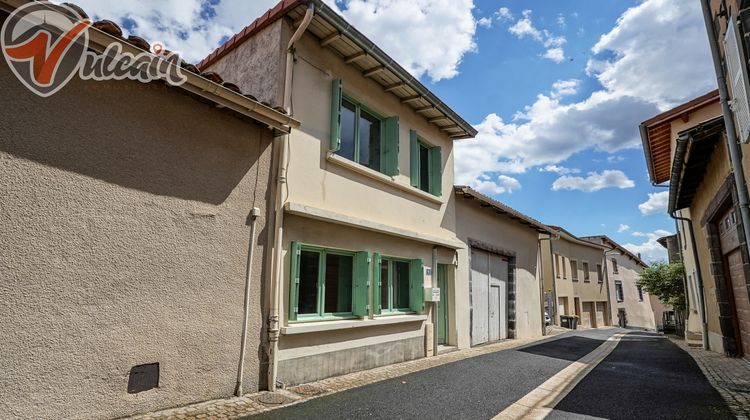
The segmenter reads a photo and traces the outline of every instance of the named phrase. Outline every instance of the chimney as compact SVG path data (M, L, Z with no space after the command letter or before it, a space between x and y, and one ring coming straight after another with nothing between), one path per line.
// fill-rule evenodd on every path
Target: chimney
M637 253L638 258L641 259L643 259L641 257L641 253Z

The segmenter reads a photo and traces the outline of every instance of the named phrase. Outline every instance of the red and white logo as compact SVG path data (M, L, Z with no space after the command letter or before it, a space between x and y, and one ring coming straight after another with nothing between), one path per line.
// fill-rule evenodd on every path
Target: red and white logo
M42 97L48 97L59 91L77 74L83 79L100 81L130 79L147 83L154 80L163 80L172 85L182 85L187 79L181 72L178 55L171 53L165 56L159 43L154 46L160 50L154 55L144 51L138 54L126 53L119 42L109 44L101 55L89 50L89 29L91 22L69 7L46 2L32 2L18 8L11 13L0 30L0 45L6 61L15 75L29 90Z

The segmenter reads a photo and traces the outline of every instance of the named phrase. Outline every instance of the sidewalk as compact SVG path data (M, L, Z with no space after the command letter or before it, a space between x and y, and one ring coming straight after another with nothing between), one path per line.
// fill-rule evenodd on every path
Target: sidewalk
M313 383L300 385L275 392L263 392L227 399L214 400L168 410L129 417L134 420L170 419L236 419L281 407L306 401L318 397L405 375L438 366L498 351L516 348L548 339L570 330L553 328L548 330L548 336L528 339L507 340L477 347L454 351L433 357L419 359L326 379Z
M750 364L747 360L736 358L730 358L716 352L703 350L703 348L689 347L684 340L668 337L672 342L687 352L696 362L706 377L722 396L736 416L741 419L750 419Z

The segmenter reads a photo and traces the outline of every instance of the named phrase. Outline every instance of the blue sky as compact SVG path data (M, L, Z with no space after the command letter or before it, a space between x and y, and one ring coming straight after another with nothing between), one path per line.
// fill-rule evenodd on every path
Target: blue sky
M666 189L650 186L638 132L638 124L649 117L716 88L698 1L688 0L324 0L380 46L480 131L476 139L456 143L456 183L467 184L545 223L560 225L577 235L606 234L651 261L666 256L655 238L675 229L672 220L665 213ZM156 1L82 0L78 2L93 16L119 21L128 31L162 43L195 63L274 4L277 0L166 0Z

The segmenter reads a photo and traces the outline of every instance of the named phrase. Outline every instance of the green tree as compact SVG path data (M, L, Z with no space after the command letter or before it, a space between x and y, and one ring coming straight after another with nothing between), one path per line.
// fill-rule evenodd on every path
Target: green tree
M655 262L641 273L639 282L645 291L658 297L664 303L670 305L676 310L683 311L686 306L684 284L684 278L685 272L682 263L678 262L673 263L659 262Z

